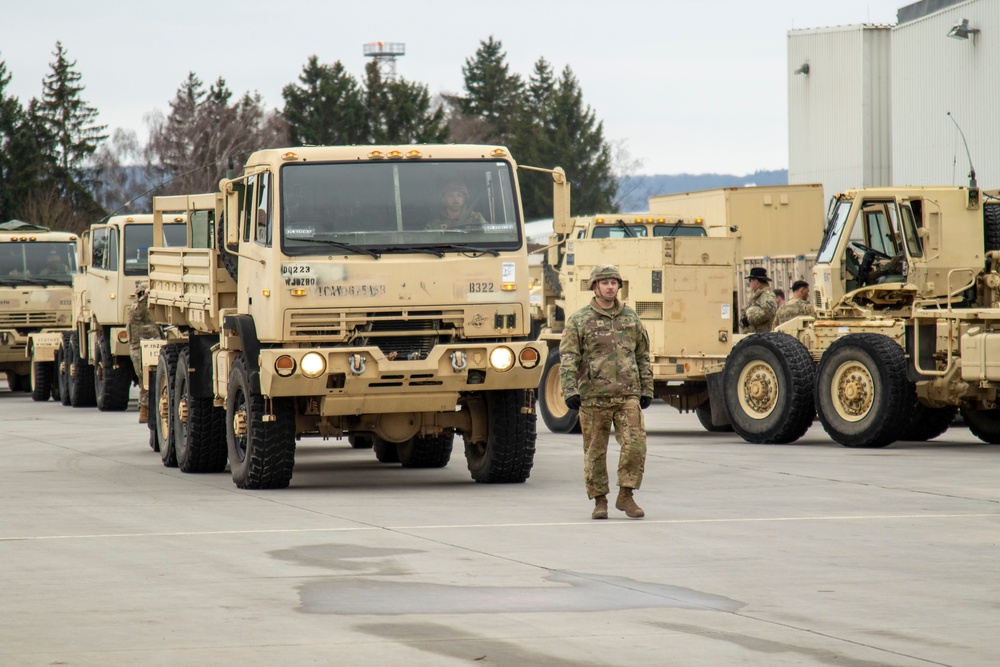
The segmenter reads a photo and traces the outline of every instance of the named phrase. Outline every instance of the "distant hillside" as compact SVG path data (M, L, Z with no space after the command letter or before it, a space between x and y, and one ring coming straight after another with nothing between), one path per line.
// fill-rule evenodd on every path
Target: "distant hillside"
M648 198L652 196L718 188L751 185L787 185L787 170L765 170L742 176L728 174L713 174L640 175L624 179L619 188L618 209L623 212L644 211L648 209Z

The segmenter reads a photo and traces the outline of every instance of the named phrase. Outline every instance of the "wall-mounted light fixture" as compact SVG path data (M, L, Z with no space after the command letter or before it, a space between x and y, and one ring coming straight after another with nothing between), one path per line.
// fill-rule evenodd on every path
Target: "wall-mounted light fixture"
M975 35L979 33L980 29L970 28L968 19L963 18L960 23L953 26L947 34L947 36L956 39L969 39L970 35L973 37L973 44L975 41Z
M800 74L808 76L810 72L810 66L808 62L802 64L799 68L794 71L796 75Z

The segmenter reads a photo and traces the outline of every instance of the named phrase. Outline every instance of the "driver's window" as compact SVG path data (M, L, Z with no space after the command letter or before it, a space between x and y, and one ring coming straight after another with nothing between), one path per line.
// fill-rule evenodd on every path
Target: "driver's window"
M895 242L884 209L874 211L865 211L865 219L866 235L868 239L867 245L884 255L891 257L896 254Z

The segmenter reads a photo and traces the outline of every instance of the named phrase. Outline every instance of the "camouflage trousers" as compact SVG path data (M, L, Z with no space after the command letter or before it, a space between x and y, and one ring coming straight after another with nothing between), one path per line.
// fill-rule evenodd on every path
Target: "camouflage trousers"
M140 380L139 385L140 389L138 403L139 406L148 406L148 390L143 388L142 375L142 363L141 348L139 349L130 349L130 355L131 361L137 378Z
M589 498L609 494L609 484L607 464L607 453L612 424L614 425L616 439L620 447L618 470L618 486L639 489L643 477L646 454L646 438L643 417L638 398L631 397L618 404L610 406L582 406L578 412L583 438L585 460L584 465L585 484Z

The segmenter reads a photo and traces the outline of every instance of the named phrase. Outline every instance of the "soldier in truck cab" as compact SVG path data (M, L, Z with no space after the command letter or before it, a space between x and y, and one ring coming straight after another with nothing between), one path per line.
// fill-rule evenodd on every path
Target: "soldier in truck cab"
M440 191L441 208L436 218L430 221L427 225L428 229L454 230L459 229L478 229L486 224L484 217L478 212L468 207L468 201L469 195L467 186L459 180L449 180L442 187Z

